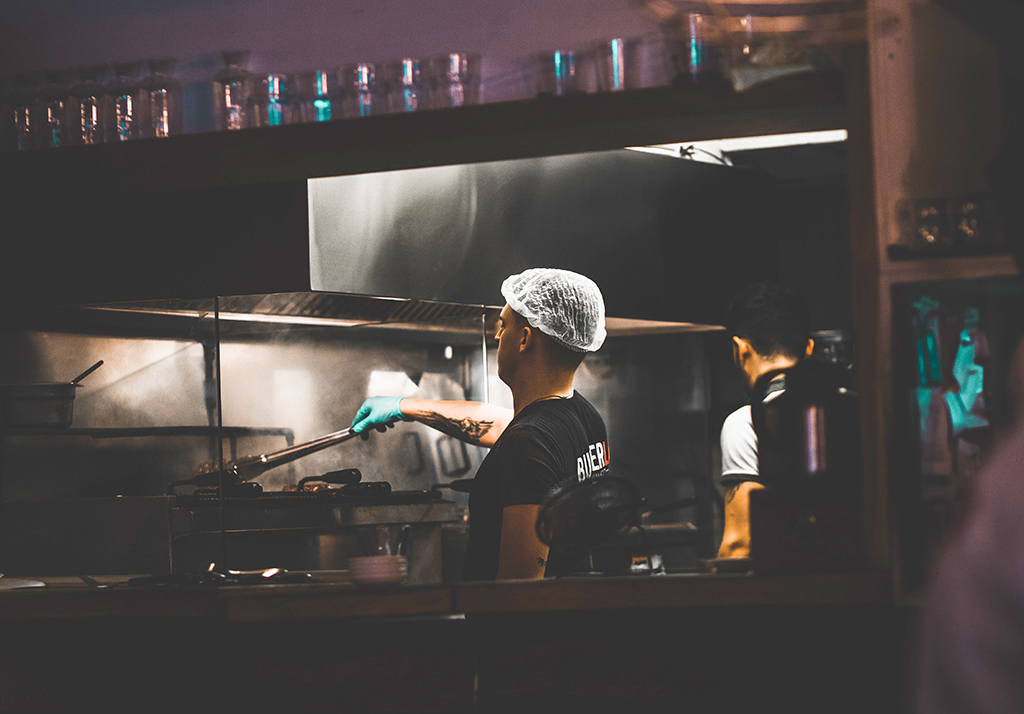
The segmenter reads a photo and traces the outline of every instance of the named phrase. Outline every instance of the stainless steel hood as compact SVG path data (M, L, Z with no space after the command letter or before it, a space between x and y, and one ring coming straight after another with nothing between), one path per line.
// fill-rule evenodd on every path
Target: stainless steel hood
M776 267L774 223L771 219L773 180L768 172L704 163L622 149L609 151L315 179L309 181L310 284L314 290L350 292L460 303L501 304L500 283L509 275L531 267L557 267L578 271L594 279L604 292L608 314L628 318L715 323L732 293L742 284L773 277Z
M394 331L443 334L447 339L460 336L477 341L481 333L493 334L501 307L401 298L309 291L263 295L223 296L217 299L184 299L126 302L68 308L66 313L79 324L97 320L134 327L205 317L212 319L214 307L221 323L220 332L225 335L270 333L285 328L317 327L354 328L375 333ZM610 338L719 330L719 326L707 324L659 321L608 316L607 327Z

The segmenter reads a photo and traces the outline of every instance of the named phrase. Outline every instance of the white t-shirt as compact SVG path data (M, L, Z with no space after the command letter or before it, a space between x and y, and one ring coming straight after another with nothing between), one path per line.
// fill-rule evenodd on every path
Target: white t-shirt
M758 439L753 427L751 409L748 404L732 412L724 421L720 438L722 458L721 481L724 486L731 486L743 481L754 481L759 482ZM764 401L768 402L780 395L783 390L769 392Z
M724 421L720 436L722 458L721 481L723 485L732 485L741 481L758 480L758 440L752 425L751 406L745 405L731 413Z

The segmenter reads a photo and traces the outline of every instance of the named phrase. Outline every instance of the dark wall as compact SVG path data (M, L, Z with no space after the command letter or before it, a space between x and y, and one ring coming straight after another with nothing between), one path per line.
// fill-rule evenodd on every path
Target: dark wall
M777 279L791 286L808 300L813 330L853 328L852 282L850 246L850 219L845 144L826 144L751 151L731 156L735 164L769 172L774 178L771 212L768 217L776 234L775 272Z

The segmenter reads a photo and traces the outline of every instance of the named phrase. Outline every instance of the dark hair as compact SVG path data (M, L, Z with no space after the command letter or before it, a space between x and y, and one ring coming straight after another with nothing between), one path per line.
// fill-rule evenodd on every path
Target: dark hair
M809 309L803 298L793 291L777 283L763 282L748 286L735 295L728 307L726 325L731 334L748 341L756 352L769 358L780 353L799 359L804 354L809 337L810 327Z
M558 366L564 369L575 371L582 363L587 353L571 349L548 335L542 333L538 330L547 346L547 353L550 360Z

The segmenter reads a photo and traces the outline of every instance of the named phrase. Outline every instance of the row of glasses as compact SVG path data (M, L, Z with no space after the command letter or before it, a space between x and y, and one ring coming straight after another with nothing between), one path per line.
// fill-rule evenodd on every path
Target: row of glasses
M360 62L347 64L335 70L321 69L285 73L273 72L264 74L249 71L249 51L223 52L223 67L213 78L213 122L215 130L230 130L406 112L475 104L479 97L479 56L465 53L451 53L423 60L408 57L381 63Z
M175 62L172 58L108 65L96 65L56 69L34 75L22 75L8 80L0 99L3 109L3 121L0 127L0 146L5 150L23 150L94 144L149 137L166 137L184 132L180 81L173 77Z
M180 86L167 71L173 71L173 60L152 60L133 63L130 72L119 65L93 65L57 69L0 79L0 150L15 151L93 144L151 136L163 136L182 132Z
M562 49L538 53L533 56L533 68L536 94L540 96L562 96L586 92L622 92L627 90L670 85L679 70L676 66L680 59L674 52L675 48L660 34L608 38L578 49ZM703 41L702 20L695 18L693 24L697 39L691 45L689 55L683 59L688 78L707 72L707 48Z

